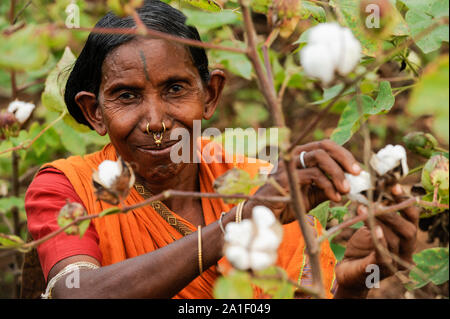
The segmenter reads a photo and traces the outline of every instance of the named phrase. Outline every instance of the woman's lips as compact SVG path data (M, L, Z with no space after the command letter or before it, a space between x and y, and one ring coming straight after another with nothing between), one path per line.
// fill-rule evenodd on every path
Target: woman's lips
M169 141L165 143L164 143L159 147L154 145L148 146L147 145L143 146L137 146L137 149L142 152L148 154L155 156L167 156L171 151L172 147L180 141Z

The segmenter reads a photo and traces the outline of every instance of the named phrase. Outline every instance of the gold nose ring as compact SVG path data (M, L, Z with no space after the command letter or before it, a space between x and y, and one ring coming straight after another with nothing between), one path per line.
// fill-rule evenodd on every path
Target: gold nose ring
M159 147L161 144L163 136L163 132L164 133L166 129L165 124L166 123L162 122L163 130L159 132L152 132L155 142L155 144ZM150 135L150 132L149 127L150 123L148 121L146 128L147 133Z

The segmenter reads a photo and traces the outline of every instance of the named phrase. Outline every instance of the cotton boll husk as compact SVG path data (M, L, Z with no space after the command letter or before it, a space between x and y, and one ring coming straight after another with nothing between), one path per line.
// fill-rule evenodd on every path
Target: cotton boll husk
M250 268L250 261L249 254L246 248L245 248L241 246L231 245L227 245L225 249L225 255L229 262L236 268L241 270L245 270L249 268Z
M370 160L370 164L375 171L381 176L395 168L400 165L402 166L402 173L405 177L409 171L407 163L406 151L404 147L400 145L392 146L394 145L389 144L378 152L378 153L372 156Z
M321 44L307 44L300 52L300 57L301 63L304 69L306 74L311 77L320 79L324 85L328 85L334 78L335 70L335 64L333 56L329 52L328 46Z
M105 159L98 167L98 176L103 185L109 188L113 185L114 181L119 177L121 173L121 169L118 163L114 161L106 160Z
M225 236L224 238L226 242L231 245L238 245L244 247L248 247L252 238L254 232L253 227L252 221L247 219L243 219L240 223L231 222L226 225L225 230Z
M277 258L277 254L275 253L270 253L258 251L251 251L250 256L250 265L251 269L256 270L254 271L262 270L267 268L275 263Z
M358 40L355 38L350 29L346 28L342 28L341 38L342 40L342 46L341 50L340 60L337 64L337 70L341 75L345 75L352 71L358 64L360 60L361 56L361 46Z

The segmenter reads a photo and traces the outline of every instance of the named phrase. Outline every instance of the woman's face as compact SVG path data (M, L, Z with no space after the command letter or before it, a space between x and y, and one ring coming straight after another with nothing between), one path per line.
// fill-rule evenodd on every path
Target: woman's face
M188 51L185 47L165 40L153 39L138 39L115 48L105 59L102 68L102 79L98 96L98 107L94 107L88 97L77 96L77 101L91 123L98 133L103 134L108 133L112 143L125 161L134 163L137 173L149 181L155 181L174 176L183 168L183 163L176 164L170 160L170 148L178 141L170 141L170 131L176 128L185 128L192 134L193 121L210 118L214 111L223 86L224 77L220 71L213 73L209 85L203 83ZM161 132L163 128L162 121L166 128L160 147L156 143L152 132Z

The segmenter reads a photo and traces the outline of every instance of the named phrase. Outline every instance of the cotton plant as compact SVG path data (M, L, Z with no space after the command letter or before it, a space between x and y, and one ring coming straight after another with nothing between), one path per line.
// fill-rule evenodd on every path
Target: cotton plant
M8 105L7 111L13 114L19 123L22 124L26 122L30 117L32 113L35 108L35 104L31 103L24 102L19 100L15 100Z
M264 206L257 206L253 208L251 219L245 219L238 223L232 222L228 224L225 229L225 241L224 252L226 257L235 268L241 270L247 270L251 269L256 271L265 269L271 266L276 262L277 256L277 251L282 239L283 232L282 227L270 209Z
M344 76L351 72L359 63L361 56L361 45L352 33L350 29L343 27L336 23L320 23L309 30L307 45L300 51L300 60L306 74L311 77L320 79L324 85L330 84L334 79L337 74Z
M393 145L389 144L371 156L369 163L375 174L376 180L373 180L369 172L363 171L357 176L345 173L345 177L350 185L350 191L348 195L349 199L366 205L370 204L364 193L373 188L377 188L381 185L385 186L385 183L380 183L381 180L386 179L390 181L392 180L390 175L395 175L394 173L400 169L401 171L400 175L394 176L395 182L399 178L407 175L409 171L406 151L404 147L400 145Z
M113 205L116 205L123 201L127 196L131 188L135 182L135 176L133 170L130 165L119 157L117 161L106 160L99 164L98 170L93 172L92 178L97 198Z

